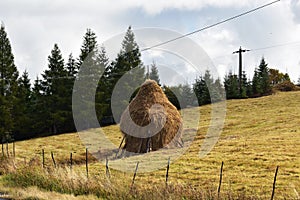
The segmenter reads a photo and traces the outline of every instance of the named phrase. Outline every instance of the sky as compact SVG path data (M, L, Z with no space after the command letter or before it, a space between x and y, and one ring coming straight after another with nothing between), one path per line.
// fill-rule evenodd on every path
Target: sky
M97 35L98 43L109 49L105 44L110 45L109 40L117 36L123 35L130 24L134 30L150 27L171 30L181 34L185 34L247 11L272 1L272 0L160 0L117 0L113 1L109 0L22 0L0 0L0 19L4 24L10 40L15 58L15 62L20 72L27 70L31 79L36 79L47 67L47 58L56 42L62 51L63 56L66 61L70 53L78 57L83 38L87 28L91 28ZM254 69L258 66L262 57L264 57L269 67L278 69L284 73L288 72L292 80L296 83L300 75L300 0L281 0L281 1L258 11L190 36L188 37L203 49L212 61L221 79L229 72L238 73L238 56L232 53L240 47L253 50L243 54L243 67L249 78L252 78ZM154 51L143 55L143 61L146 66L154 61L158 63L162 83L171 84L177 82L185 82L192 83L199 74L189 66L189 62L168 52ZM174 74L179 73L181 77L180 81L174 75L170 76L170 69Z

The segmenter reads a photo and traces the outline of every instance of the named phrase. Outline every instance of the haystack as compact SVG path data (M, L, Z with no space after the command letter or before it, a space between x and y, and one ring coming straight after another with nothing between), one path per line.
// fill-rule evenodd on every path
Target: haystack
M183 145L181 137L182 127L182 120L180 114L176 108L168 99L158 84L152 80L147 80L140 88L136 96L131 102L121 116L120 127L121 130L124 135L125 143L123 149L128 152L141 153L158 150L162 148L181 147Z

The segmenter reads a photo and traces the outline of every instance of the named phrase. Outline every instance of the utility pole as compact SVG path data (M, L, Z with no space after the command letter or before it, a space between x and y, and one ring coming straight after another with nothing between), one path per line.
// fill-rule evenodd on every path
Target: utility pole
M239 79L239 87L240 97L242 94L242 53L244 53L248 51L249 51L251 50L243 49L240 47L238 51L233 52L233 54L234 54L238 53L239 55L239 77L238 75Z
M145 78L149 79L150 75L149 65L147 65L147 77Z

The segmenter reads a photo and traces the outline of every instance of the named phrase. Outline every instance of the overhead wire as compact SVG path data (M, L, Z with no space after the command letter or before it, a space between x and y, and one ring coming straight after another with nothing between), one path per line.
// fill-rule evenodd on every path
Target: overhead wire
M214 27L225 23L241 17L257 11L269 6L270 6L281 1L282 0L276 0L269 3L267 3L255 8L239 14L228 18L224 20L218 22L211 25L209 25L191 32L175 38L168 40L146 48L140 50L141 52L150 50L157 47L170 43L175 41L189 36L200 32ZM50 79L54 79L69 78L71 77L54 77ZM258 50L257 48L256 50Z
M296 46L300 45L300 41L294 41L292 42L283 43L269 46L268 46L256 48L250 49L250 52L252 52L264 50L278 48L282 47L295 45ZM212 58L212 60L216 60L227 57L232 56L232 54L225 54L227 55L222 55Z
M281 47L293 45L300 45L300 41L293 41L295 42L291 42L279 44L269 46L253 49L250 50L252 51L257 51L269 49Z
M282 0L277 0L263 5L250 10L234 16L221 21L214 24L210 25L207 26L196 30L178 37L165 41L149 47L147 47L141 50L142 51L140 52L145 51L161 46L175 41L186 37L202 31L209 29L214 27L225 23L249 14L264 8L272 5L273 4L280 2Z

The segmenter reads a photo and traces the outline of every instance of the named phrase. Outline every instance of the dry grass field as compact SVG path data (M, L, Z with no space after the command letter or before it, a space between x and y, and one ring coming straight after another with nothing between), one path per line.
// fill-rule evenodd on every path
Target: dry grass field
M211 105L188 109L186 113L190 113L190 118L193 119L193 114L200 112L200 123L198 132L192 144L185 154L178 159L171 162L169 174L169 188L165 190L165 168L153 172L143 173L138 172L135 182L134 191L129 191L133 173L126 173L111 169L111 179L106 179L105 174L105 165L98 162L90 156L89 172L90 176L89 181L85 177L85 147L76 133L40 138L16 143L16 157L14 162L10 161L6 164L2 161L0 174L3 174L0 180L0 193L7 193L15 199L90 199L105 198L113 199L124 198L142 198L193 199L215 199L218 186L221 162L224 161L224 167L221 194L222 199L270 199L272 190L275 169L279 165L279 171L276 184L275 199L300 199L300 92L290 92L288 93L277 93L273 95L255 99L233 100L227 101L227 109L224 127L218 142L211 152L205 158L199 158L199 151L205 137L211 118ZM122 138L118 126L104 127L105 135L118 146ZM69 153L73 151L73 157L76 165L71 173L68 167ZM41 168L41 149L45 149L47 171ZM50 152L54 153L56 161L61 167L53 170ZM195 128L192 120L185 123L188 129ZM49 180L55 179L55 184L43 184ZM71 195L75 191L78 196ZM99 130L94 129L89 131L94 132ZM85 195L84 191L91 191Z

